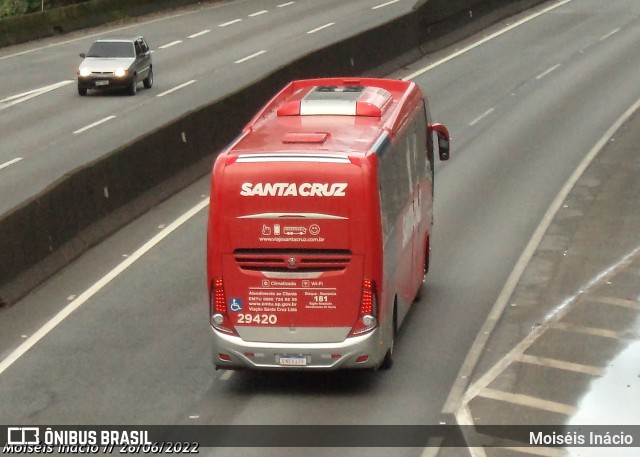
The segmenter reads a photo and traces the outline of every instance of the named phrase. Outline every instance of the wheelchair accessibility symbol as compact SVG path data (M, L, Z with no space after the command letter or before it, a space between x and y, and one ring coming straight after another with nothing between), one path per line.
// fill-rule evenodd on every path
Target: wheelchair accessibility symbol
M242 310L242 299L238 298L231 298L229 301L229 307L230 311L237 312Z

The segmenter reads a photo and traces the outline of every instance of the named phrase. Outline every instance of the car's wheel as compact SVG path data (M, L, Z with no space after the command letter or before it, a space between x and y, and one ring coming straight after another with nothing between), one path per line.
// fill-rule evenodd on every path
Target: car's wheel
M150 67L148 75L143 81L144 86L146 89L150 89L152 87L153 83L153 71Z
M134 77L130 83L129 87L128 88L128 94L133 96L136 95L137 91L137 80L135 76Z
M379 368L383 370L387 370L392 367L394 362L393 355L394 348L397 331L397 306L398 305L394 304L393 317L391 333L391 339L389 347L381 364Z
M78 86L78 92L80 96L86 96L87 94L87 88L82 87Z

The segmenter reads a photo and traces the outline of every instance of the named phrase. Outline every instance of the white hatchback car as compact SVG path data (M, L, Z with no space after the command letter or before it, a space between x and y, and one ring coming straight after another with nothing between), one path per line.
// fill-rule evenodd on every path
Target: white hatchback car
M146 40L141 36L132 38L118 39L101 39L94 42L87 53L79 55L84 59L77 70L78 92L81 96L87 95L88 89L124 88L131 95L136 95L138 83L142 81L145 88L151 88L153 84L153 67L150 50Z

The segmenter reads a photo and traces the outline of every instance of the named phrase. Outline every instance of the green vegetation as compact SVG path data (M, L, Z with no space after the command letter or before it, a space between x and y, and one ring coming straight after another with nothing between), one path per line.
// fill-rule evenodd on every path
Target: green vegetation
M0 0L0 19L11 16L22 15L41 11L75 4L83 2L88 0Z

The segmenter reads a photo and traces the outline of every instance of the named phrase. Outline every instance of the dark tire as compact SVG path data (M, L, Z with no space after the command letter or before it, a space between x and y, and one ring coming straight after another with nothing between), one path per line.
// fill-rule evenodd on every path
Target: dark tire
M394 362L393 355L394 348L397 331L397 306L394 304L391 340L390 346L387 351L383 360L379 368L383 370L388 370L392 367Z
M135 96L137 92L137 80L135 75L127 89L127 93L132 96Z
M144 86L146 89L150 89L152 87L153 83L153 71L151 67L148 74L148 75L143 81Z
M86 96L88 91L87 88L85 88L78 86L78 94L81 96Z
M425 287L427 275L429 270L430 258L430 243L427 237L427 243L425 251L424 268L424 272L422 282L418 290L414 299L414 302L418 300L422 297L424 287Z

